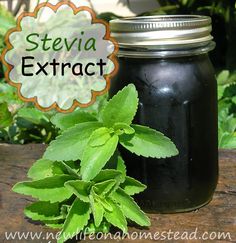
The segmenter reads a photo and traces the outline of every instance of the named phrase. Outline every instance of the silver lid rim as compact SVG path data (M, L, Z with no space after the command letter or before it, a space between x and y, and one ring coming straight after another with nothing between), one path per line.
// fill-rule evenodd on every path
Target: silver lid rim
M132 32L136 30L148 31L168 29L178 29L176 28L182 29L197 28L211 25L212 22L210 17L206 16L196 15L160 15L156 16L151 16L135 17L111 20L110 23L111 28L111 32Z
M116 39L123 53L127 48L128 50L137 48L145 50L151 50L155 51L160 49L163 50L169 50L178 49L182 47L185 49L195 47L202 46L202 44L207 45L213 40L211 33L212 29L210 17L197 15L160 15L158 16L138 17L110 20L111 36Z

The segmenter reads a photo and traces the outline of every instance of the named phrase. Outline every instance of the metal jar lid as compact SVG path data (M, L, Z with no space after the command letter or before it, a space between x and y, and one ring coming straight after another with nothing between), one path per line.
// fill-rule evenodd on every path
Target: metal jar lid
M170 53L181 49L183 53L187 53L186 49L200 49L205 52L206 52L214 48L213 38L211 34L212 28L210 17L197 15L160 15L158 16L151 16L117 19L110 21L111 36L115 38L119 44L120 50L120 54L135 56L135 55L142 56L149 55L153 56L162 55L167 51Z

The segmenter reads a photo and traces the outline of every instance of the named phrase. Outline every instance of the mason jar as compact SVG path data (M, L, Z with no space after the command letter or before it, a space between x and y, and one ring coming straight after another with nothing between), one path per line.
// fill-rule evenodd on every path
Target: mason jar
M217 85L213 68L207 53L215 48L215 44L211 35L211 17L188 15L178 16L160 16L125 18L109 21L112 35L120 45L118 54L119 68L118 72L111 82L110 95L114 95L119 90L131 82L136 86L139 96L139 108L134 122L150 127L162 132L174 142L179 151L179 155L170 158L158 159L139 157L121 148L121 154L126 162L128 175L132 176L147 185L147 189L136 198L140 206L148 212L155 212L170 213L190 211L200 208L210 202L217 184L218 174L217 103Z

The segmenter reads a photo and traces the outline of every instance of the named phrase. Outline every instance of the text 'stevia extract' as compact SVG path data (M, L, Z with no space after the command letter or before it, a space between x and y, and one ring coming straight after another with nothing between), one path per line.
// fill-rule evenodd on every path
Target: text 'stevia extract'
M41 73L47 76L49 75L58 76L58 75L65 76L65 71L70 71L72 75L77 76L84 76L82 75L92 76L96 75L101 76L105 75L103 70L107 63L100 58L99 62L89 62L85 64L80 62L73 63L69 62L63 62L61 63L54 58L51 62L44 62L46 63L36 62L35 64L34 56L23 56L22 59L22 76L32 76L41 74ZM55 39L52 38L46 33L42 39L38 33L29 34L26 38L26 41L33 47L29 48L26 48L26 51L30 51L29 52L37 50L38 48L45 52L53 50L53 51L57 52L61 51L66 52L70 52L74 45L78 52L85 51L83 52L96 51L96 39L92 37L87 40L83 39L84 32L82 30L80 38L74 38L72 41L58 37ZM96 65L99 66L99 73L96 73L96 68L94 68ZM35 70L35 72L32 71Z

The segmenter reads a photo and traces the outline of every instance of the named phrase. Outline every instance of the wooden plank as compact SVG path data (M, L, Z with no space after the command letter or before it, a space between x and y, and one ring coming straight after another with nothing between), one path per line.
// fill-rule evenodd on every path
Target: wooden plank
M184 232L193 232L197 229L197 237L200 237L204 232L208 231L208 233L215 232L229 232L231 237L231 241L228 237L225 239L210 241L211 240L204 241L205 242L236 242L236 151L230 151L222 150L220 153L220 173L219 182L215 193L214 198L210 204L196 211L188 213L166 215L158 214L151 214L152 226L148 229L142 230L131 227L129 232L145 232L152 233L154 238L154 232L163 232L171 230L171 232L180 232L180 236ZM11 192L11 188L17 181L26 180L26 174L28 169L34 161L41 157L45 149L45 145L12 145L0 144L0 217L0 242L7 242L14 243L18 240L5 240L5 232L28 232L43 232L44 235L47 232L57 232L51 230L40 224L32 222L24 217L23 213L23 209L29 202L34 201L29 197L22 196L15 193ZM120 240L116 242L154 242L150 237L147 240L143 239L134 241L130 239ZM38 240L34 239L33 241L29 239L21 242L49 242L49 240ZM199 239L191 242L203 242ZM183 240L180 242L190 242L190 240ZM54 239L50 242L56 242ZM135 234L131 236L135 237ZM88 242L94 242L93 240ZM172 239L170 242L174 242ZM109 242L110 240L105 241Z

